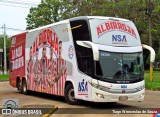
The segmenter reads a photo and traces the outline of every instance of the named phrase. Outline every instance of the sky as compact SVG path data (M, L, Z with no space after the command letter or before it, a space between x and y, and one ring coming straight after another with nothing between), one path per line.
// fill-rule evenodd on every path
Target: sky
M2 28L5 23L6 29L6 34L10 36L20 33L24 31L25 31L27 23L26 25L26 18L29 13L29 11L31 7L36 7L39 3L40 5L41 0L0 0L0 35L4 33L4 29Z

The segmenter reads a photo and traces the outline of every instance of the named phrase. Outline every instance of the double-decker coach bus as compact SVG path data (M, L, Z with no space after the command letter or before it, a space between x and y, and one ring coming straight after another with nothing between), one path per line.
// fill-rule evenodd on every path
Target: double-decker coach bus
M107 102L130 101L143 101L145 92L144 81L143 49L138 32L133 22L126 19L110 17L92 16L79 16L81 17L76 17L31 30L12 36L10 48L10 83L13 87L17 88L19 92L26 94L31 91L41 92L54 95L63 96L69 104L77 104L81 100L97 102Z

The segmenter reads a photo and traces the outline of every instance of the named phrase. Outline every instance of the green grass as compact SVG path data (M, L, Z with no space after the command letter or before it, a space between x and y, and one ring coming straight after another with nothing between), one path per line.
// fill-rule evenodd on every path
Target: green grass
M145 71L145 76L144 74L145 81L145 85L146 89L155 90L160 90L160 71L154 71L153 74L153 81L150 81L150 72L149 71Z
M9 74L5 74L7 75L0 75L0 81L9 80Z

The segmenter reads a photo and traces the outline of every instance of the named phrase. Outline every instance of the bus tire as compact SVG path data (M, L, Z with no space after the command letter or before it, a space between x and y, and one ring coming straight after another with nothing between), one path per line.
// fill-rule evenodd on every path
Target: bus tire
M23 94L27 95L28 93L26 80L24 79L22 82L22 90Z
M17 79L17 90L21 93L23 93L22 86L19 79L18 81Z
M74 93L74 89L72 84L68 84L65 89L65 98L66 102L72 105L74 105L79 104L79 100L75 99Z

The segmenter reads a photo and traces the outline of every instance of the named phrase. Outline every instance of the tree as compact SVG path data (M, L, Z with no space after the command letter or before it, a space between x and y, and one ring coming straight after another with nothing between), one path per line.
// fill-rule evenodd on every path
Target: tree
M10 43L10 39L8 35L6 37L6 50L7 64L7 68L9 68L9 51ZM4 49L4 35L0 35L0 48ZM2 60L3 62L3 59Z
M154 2L153 1L154 9L152 13L152 18L151 16L152 20L152 29L153 41L153 45L156 51L156 52L160 51L160 1L158 0Z
M0 48L3 48L4 46L4 35L0 35ZM10 39L8 35L6 37L6 48L9 48L10 44Z
M39 7L33 7L30 9L30 13L28 15L26 19L27 21L27 29L31 29L35 28L56 22L62 19L61 16L61 14L63 10L63 6L61 1L59 0L43 0L40 2L42 3L37 6Z

